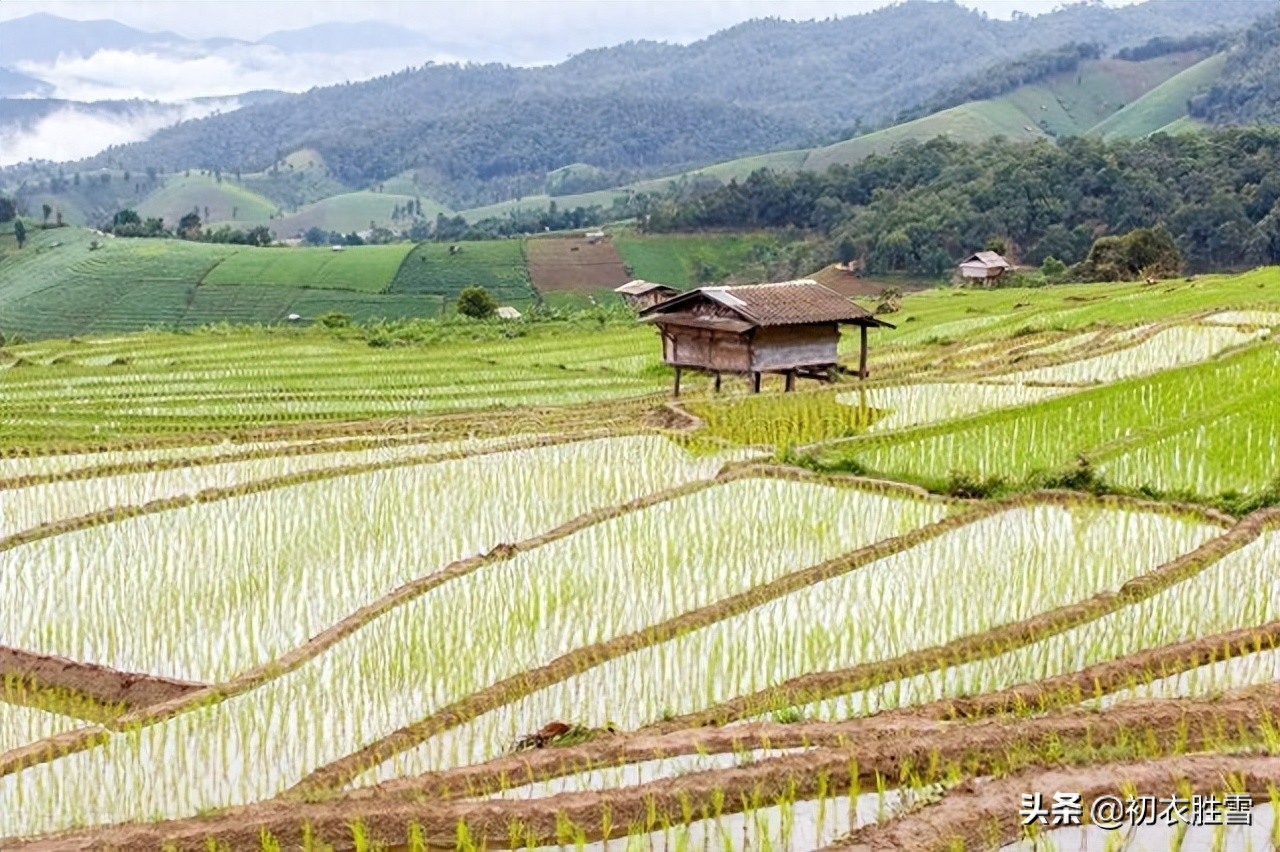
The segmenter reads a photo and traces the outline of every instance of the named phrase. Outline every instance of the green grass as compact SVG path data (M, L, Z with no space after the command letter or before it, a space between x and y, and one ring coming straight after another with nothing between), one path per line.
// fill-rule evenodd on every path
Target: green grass
M940 489L951 475L962 474L975 480L997 478L1010 484L1071 469L1082 455L1091 462L1119 457L1148 445L1161 446L1159 470L1146 470L1142 476L1125 475L1126 485L1166 490L1172 485L1193 492L1195 488L1177 468L1182 460L1167 439L1203 425L1212 428L1218 419L1232 415L1234 434L1259 433L1275 420L1275 375L1280 366L1280 354L1274 344L1264 344L1223 359L1102 387L1040 403L888 435L864 438L818 453L822 464L835 467L857 466ZM1279 474L1239 441L1223 440L1214 454L1226 480L1248 471L1247 484L1258 488Z
M520 240L495 240L460 243L461 252L450 254L448 245L437 243L421 243L408 254L387 291L394 294L430 295L452 302L463 287L484 286L501 302L521 306L532 302L534 293L530 284Z
M406 243L378 246L352 246L339 252L327 248L249 248L227 259L212 270L204 279L205 285L262 286L351 290L380 294L388 289L412 246Z
M722 279L758 259L761 253L777 247L778 237L765 233L747 234L673 235L618 235L614 241L619 253L636 278L668 284L684 289Z
M363 338L310 329L233 329L180 334L151 332L100 340L62 340L7 348L8 355L28 361L28 366L0 368L0 417L6 446L46 446L307 422L412 416L517 405L546 405L613 399L658 391L669 381L664 371L655 368L657 356L652 329L624 325L600 326L557 323L527 327L517 340L504 339L499 326L459 327L451 337L429 345L371 348ZM209 288L209 293L230 294L250 293L245 288Z
M783 452L792 447L856 435L864 432L877 418L878 412L837 402L835 389L800 393L732 396L721 399L702 399L687 404L685 408L705 422L705 430L699 432L698 437L716 437L740 445L767 447Z
M196 209L202 221L207 223L222 222L242 227L263 221L277 212L277 205L268 199L236 184L226 174L220 183L214 177L193 171L190 176L172 175L165 177L163 185L143 198L135 208L142 217L161 217L169 227L176 226L182 217Z
M1146 136L1187 117L1187 102L1195 94L1211 85L1219 77L1226 58L1224 53L1204 60L1172 77L1142 97L1093 127L1090 133L1105 139L1136 138Z
M135 330L179 322L196 285L214 265L242 250L238 247L163 240L99 239L99 249L90 251L93 232L74 228L32 232L24 250L8 252L0 259L0 332L34 338Z
M67 228L44 231L34 227L23 250L17 251L10 231L0 238L0 334L36 339L103 333L132 332L152 327L186 328L214 322L276 323L294 312L307 319L334 310L358 319L431 317L440 315L444 300L436 294L388 294L376 292L388 287L411 245L352 247L338 254L327 249L254 248L167 240L98 238L89 229ZM91 252L89 247L95 239L101 247Z
M378 226L399 228L408 225L408 220L394 221L391 214L396 206L404 207L415 200L414 196L374 192L365 190L333 196L302 208L298 212L266 223L280 239L299 235L314 226L327 231L347 233L367 230L372 223ZM424 218L433 219L440 212L450 213L446 207L427 198L421 198Z
M1014 104L1007 99L964 104L921 118L811 151L804 161L804 170L823 171L833 165L855 163L872 154L884 154L906 141L925 141L941 135L961 142L978 142L1000 135L1016 140L1032 140L1049 136Z

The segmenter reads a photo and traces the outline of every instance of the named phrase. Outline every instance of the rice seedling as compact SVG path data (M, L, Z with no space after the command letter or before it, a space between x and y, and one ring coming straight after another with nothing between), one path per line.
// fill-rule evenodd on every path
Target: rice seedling
M1209 359L1224 351L1268 336L1268 331L1241 332L1234 328L1190 326L1176 326L1160 332L1143 342L1122 350L1064 364L1005 374L990 380L1016 384L1085 385L1117 381Z
M883 432L958 418L986 411L1030 404L1069 392L1061 388L1014 385L971 383L944 383L940 382L877 388L843 394L837 398L839 402L861 409L888 411L888 415L874 422L868 431Z
M1237 326L1272 327L1280 327L1280 312L1255 310L1220 311L1204 318L1202 322L1210 324Z
M15 697L0 692L0 754L31 744L43 739L83 727L84 723L79 720L41 709L16 703L10 703L9 699Z
M546 663L567 651L627 633L940 517L944 509L936 504L805 483L738 480L607 521L502 562L491 563L385 614L297 669L217 705L199 707L161 723L116 735L106 745L0 778L0 835L44 831L74 823L191 814L204 808L249 802L272 796L315 769L491 683ZM482 744L491 753L509 748L512 738ZM626 466L616 461L599 469L611 477ZM724 524L730 506L741 523ZM209 773L210 765L229 767L226 773ZM284 601L306 599L290 593Z
M437 570L456 560L543 532L578 515L714 474L721 463L714 457L694 458L663 438L608 439L395 468L313 482L136 517L22 545L6 553L0 592L10 605L0 626L0 642L120 669L199 681L219 681L275 658L397 586Z
M1031 645L994 657L947 668L850 695L806 705L803 711L822 719L839 719L964 695L980 695L1023 683L1078 670L1094 664L1152 648L1273 621L1280 616L1280 588L1274 576L1274 566L1280 557L1280 533L1268 533L1194 576L1139 603ZM1255 664L1265 669L1265 657Z
M491 439L448 442L424 445L399 445L341 452L270 456L241 461L123 474L98 478L65 480L0 491L0 538L42 525L118 507L134 506L209 489L226 488L311 471L420 460L429 462L433 457L462 452L476 452L501 445L506 439Z
M1217 535L1215 528L1163 516L1095 509L1037 506L1007 511L948 532L921 545L672 640L619 657L485 715L396 756L360 777L357 785L490 758L530 720L571 717L593 726L611 720L628 729L658 720L665 708L682 715L809 672L824 671L891 657L983 631L1118 586ZM1118 539L1130 542L1122 552L1113 545Z

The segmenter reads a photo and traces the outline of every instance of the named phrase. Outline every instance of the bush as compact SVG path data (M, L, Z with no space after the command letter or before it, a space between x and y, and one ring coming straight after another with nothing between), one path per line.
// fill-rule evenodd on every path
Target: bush
M344 313L334 311L316 316L316 323L325 328L332 329L348 328L351 324L351 317Z
M456 304L457 312L462 315L477 319L483 319L491 317L495 314L498 304L494 296L485 288L476 286L463 288L460 292Z

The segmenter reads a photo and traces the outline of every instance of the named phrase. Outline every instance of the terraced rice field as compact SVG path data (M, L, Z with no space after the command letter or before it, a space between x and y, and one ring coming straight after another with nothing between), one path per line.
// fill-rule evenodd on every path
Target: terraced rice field
M0 849L813 849L1276 848L1280 647L1280 351L1273 339L1280 289L1262 272L1207 287L1196 281L1155 288L1046 288L1033 294L931 292L904 296L900 329L876 339L872 383L749 396L731 381L719 398L694 383L672 404L650 329L534 322L521 333L378 348L345 331L245 329L56 340L6 347L0 389ZM1254 826L1142 826L1138 847L1123 831L1025 820L1024 794L1077 792L1085 815L1103 797L1217 795L1251 811Z

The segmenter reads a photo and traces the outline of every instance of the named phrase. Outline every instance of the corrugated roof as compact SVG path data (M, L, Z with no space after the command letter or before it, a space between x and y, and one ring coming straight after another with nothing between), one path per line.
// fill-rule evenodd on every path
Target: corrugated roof
M676 288L664 284L645 281L643 280L634 280L625 284L615 288L615 292L622 293L628 295L642 295L656 289L665 289L675 292Z
M706 287L683 294L643 312L647 320L684 308L701 299L707 299L730 309L755 326L769 326L833 322L861 321L865 324L880 324L868 311L810 278L769 284L726 287Z
M744 320L721 317L709 317L686 313L664 314L647 317L640 321L652 324L663 322L670 322L681 326L725 331L737 334L752 329L756 325Z
M989 268L1002 267L1008 268L1010 265L1001 255L993 251L980 251L963 261L961 265L965 265L975 262L981 263Z

